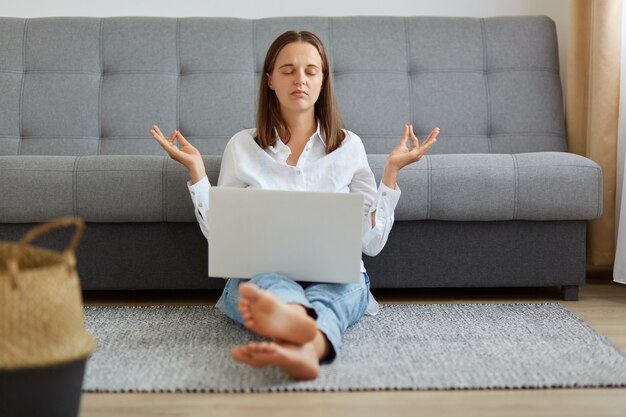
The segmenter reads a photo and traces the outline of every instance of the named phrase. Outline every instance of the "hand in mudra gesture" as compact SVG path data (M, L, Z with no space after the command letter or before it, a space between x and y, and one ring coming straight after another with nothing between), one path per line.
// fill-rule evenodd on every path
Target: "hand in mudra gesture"
M152 125L150 132L153 137L168 154L173 159L185 166L189 170L189 174L192 181L194 183L205 175L205 167L200 152L192 145L188 142L180 132L175 130L167 139L163 134L157 125Z
M412 125L405 125L402 137L399 144L392 150L387 159L387 163L397 170L399 170L405 166L420 160L424 154L426 154L436 140L437 136L439 133L439 128L434 128L420 146L418 138L414 134ZM412 143L412 147L410 150L407 145L410 136Z

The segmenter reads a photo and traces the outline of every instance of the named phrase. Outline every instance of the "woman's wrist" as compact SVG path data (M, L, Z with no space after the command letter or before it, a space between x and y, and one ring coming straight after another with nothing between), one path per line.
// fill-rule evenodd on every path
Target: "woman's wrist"
M206 174L204 168L198 168L196 169L189 169L189 175L190 181L192 185L196 183L202 179Z
M386 186L392 189L396 189L396 185L397 177L400 169L390 165L388 161L384 167L382 179L382 183Z

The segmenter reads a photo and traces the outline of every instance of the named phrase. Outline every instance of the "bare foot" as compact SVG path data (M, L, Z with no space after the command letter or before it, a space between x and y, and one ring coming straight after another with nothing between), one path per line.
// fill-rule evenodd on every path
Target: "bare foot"
M285 303L279 300L270 293L250 283L240 284L238 310L243 318L245 327L262 336L301 345L314 339L317 332L317 327L315 321L306 312L302 306Z
M231 351L232 357L237 361L249 364L253 367L258 368L273 365L277 365L288 375L292 378L301 380L314 379L319 375L320 365L313 343L307 343L303 345L296 345L284 342L250 342L250 343L233 347Z

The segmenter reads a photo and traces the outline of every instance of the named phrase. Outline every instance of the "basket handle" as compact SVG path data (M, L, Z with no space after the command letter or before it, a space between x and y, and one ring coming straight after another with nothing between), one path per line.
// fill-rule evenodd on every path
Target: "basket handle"
M17 284L15 280L19 271L19 262L22 256L25 246L36 238L53 229L75 226L76 229L69 244L63 252L63 254L67 261L69 267L74 267L76 263L74 253L83 234L85 225L83 219L78 217L67 216L49 220L48 222L34 227L27 232L19 241L17 249L14 253L13 259L7 259L7 269L13 280L12 284L14 288Z

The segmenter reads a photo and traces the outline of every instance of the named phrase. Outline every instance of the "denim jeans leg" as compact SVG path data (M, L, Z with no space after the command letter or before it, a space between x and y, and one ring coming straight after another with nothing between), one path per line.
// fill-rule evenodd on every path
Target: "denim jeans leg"
M360 283L356 284L313 283L305 289L305 295L317 312L317 326L327 337L331 345L328 357L319 363L326 364L334 361L341 346L343 333L349 327L362 318L366 311L369 300L369 291L370 283L367 273L362 273Z
M286 303L293 303L302 305L313 319L317 319L317 314L315 310L304 294L304 290L300 284L288 277L280 274L272 273L264 273L253 276L251 279L242 279L230 278L227 282L222 294L216 305L222 312L232 319L243 325L243 320L237 308L239 299L239 287L242 283L249 282L255 284L256 286L269 292L278 299Z

